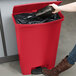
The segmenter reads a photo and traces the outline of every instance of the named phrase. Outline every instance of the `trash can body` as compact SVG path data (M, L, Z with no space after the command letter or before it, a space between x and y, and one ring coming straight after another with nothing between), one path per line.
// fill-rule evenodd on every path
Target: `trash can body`
M56 57L58 45L60 32L61 26L62 21L64 20L64 16L61 13L61 12L58 13L61 18L61 19L55 21L43 23L37 24L17 24L15 20L14 15L22 13L29 13L37 11L37 10L46 6L51 3L53 3L60 4L61 2L62 1L57 1L55 2L48 2L34 3L30 4L18 5L13 8L13 12L12 16L15 26L16 32L17 44L19 57L21 70L24 75L31 74L31 70L35 68L40 66L43 67L47 67L49 69L53 68L55 64Z

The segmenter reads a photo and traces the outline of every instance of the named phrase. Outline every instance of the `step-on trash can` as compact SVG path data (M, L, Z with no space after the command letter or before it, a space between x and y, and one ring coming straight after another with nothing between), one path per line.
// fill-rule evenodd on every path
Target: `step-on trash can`
M58 13L61 18L61 19L50 22L35 24L20 24L16 23L14 16L14 15L22 13L30 13L35 11L48 5L49 4L54 3L58 5L62 2L60 1L56 1L54 2L47 2L33 3L29 4L19 5L14 6L13 11L12 17L15 25L16 32L17 44L19 57L21 70L24 75L26 75L31 74L31 70L37 67L45 67L49 69L52 69L54 67L56 58L57 51L59 39L60 34L61 24L64 19L64 17L61 13L61 12Z

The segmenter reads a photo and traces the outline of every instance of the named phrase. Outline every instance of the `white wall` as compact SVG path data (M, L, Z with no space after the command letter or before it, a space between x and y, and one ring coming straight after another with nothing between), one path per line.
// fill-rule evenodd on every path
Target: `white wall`
M16 5L30 3L37 2L50 1L57 1L55 0L0 0L0 5L2 17L3 26L5 38L6 46L6 48L8 56L15 55L17 54L17 46L16 39L15 28L12 20L11 13L12 15L13 6ZM1 43L0 45L2 45ZM0 49L1 49L1 48L0 47ZM2 54L1 53L1 55L2 55Z
M0 57L4 57L4 53L2 43L1 34L1 30L0 33Z

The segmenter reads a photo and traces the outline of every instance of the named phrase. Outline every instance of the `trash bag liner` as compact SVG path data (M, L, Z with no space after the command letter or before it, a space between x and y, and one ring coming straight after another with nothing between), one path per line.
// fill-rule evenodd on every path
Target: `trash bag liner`
M60 19L60 15L59 17L58 13L54 14L47 14L43 16L34 17L34 13L22 13L20 14L14 15L14 17L16 21L17 24L35 24L49 22L54 21ZM32 16L31 18L29 17Z

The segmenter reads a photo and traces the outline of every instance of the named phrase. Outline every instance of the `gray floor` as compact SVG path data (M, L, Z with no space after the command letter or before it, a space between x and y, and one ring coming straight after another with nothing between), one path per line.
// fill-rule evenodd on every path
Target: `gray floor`
M69 53L72 49L74 46L76 42L76 13L67 13L63 12L63 13L65 17L65 19L62 25L61 31L59 44L57 56L56 63L57 65L61 60L63 58L68 54L69 54ZM19 67L19 62L17 61L13 61L15 62L11 62L0 64L0 76L24 76L21 74L20 65ZM75 76L76 74L76 65L75 65L70 69L68 70L63 73L60 74L60 76ZM63 4L65 4L70 2L74 2L76 0L63 0Z
M76 43L76 13L72 13L62 12L64 16L64 20L62 24L61 31L59 44L57 57L56 64L65 56L68 54L69 54L69 53L75 45ZM63 0L63 3L61 4L65 4L76 1L74 0L67 0L65 1ZM69 6L69 8L70 8L70 7Z

